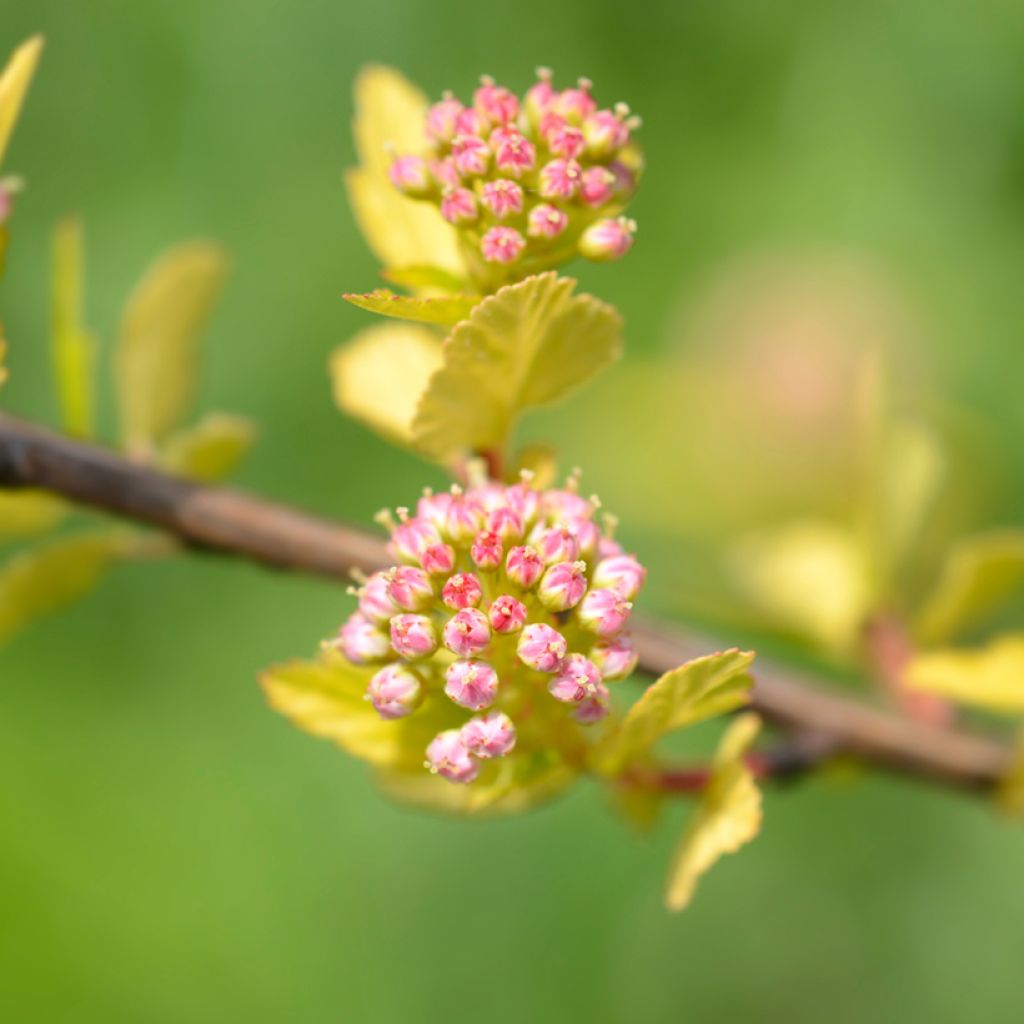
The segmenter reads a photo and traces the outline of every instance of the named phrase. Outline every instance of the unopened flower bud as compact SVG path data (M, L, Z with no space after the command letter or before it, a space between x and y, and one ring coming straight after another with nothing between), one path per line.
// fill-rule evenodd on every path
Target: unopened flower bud
M502 712L493 712L486 715L473 718L463 726L460 732L463 742L470 752L479 758L486 759L505 756L514 748L516 740L516 730L510 718Z
M580 124L596 110L596 103L590 93L592 84L588 79L582 78L578 80L577 88L564 90L553 98L551 109L556 113L573 123Z
M595 589L588 592L577 609L578 620L583 627L602 637L612 637L621 631L629 617L632 605L616 591L609 589Z
M399 566L390 571L388 594L392 601L400 608L406 611L417 611L428 607L434 597L433 586L429 577L422 569L411 566Z
M589 657L600 670L604 680L617 680L627 678L635 670L639 656L627 637L618 637L609 641L598 643L590 650Z
M341 628L336 639L326 644L340 651L349 662L356 665L364 665L386 658L390 652L387 635L374 623L370 621L360 612L354 612Z
M516 130L507 128L498 128L493 131L489 138L490 148L494 151L495 165L499 172L510 177L517 178L534 167L536 159L535 146Z
M443 632L444 643L447 648L460 657L468 657L484 652L491 640L491 631L487 616L476 608L467 608L459 611L445 624Z
M437 142L445 143L450 142L456 133L458 119L464 108L461 103L447 95L439 102L431 106L426 117L426 129L429 136Z
M491 153L487 143L476 135L466 134L457 135L452 144L452 159L457 170L464 177L477 177L486 173L490 164Z
M418 676L411 670L399 664L390 664L379 671L371 678L367 691L367 696L381 717L387 719L396 719L408 715L418 707L423 698L422 685Z
M506 573L511 581L525 590L530 589L538 581L544 570L544 562L535 548L528 546L518 546L512 548L508 553L506 560Z
M435 527L430 523L417 517L403 522L393 530L390 543L391 550L402 560L411 564L418 563L427 548L441 543L441 536ZM404 515L406 510L399 510Z
M582 654L572 653L565 658L557 673L548 686L549 693L558 700L567 703L579 703L588 698L594 696L601 681L601 676L597 667Z
M643 585L646 575L646 570L633 555L620 555L603 559L595 567L591 584L596 588L609 588L616 591L627 600L634 599Z
M382 572L377 572L370 577L358 592L359 600L359 610L368 620L381 625L386 624L394 614L400 610L389 595L390 583L387 574Z
M408 196L416 198L423 198L433 193L434 183L426 160L418 156L408 155L396 158L392 163L389 170L389 175L392 182L398 189Z
M462 573L451 576L442 589L442 600L445 606L454 610L460 610L478 605L482 597L482 589L479 581L473 574Z
M483 526L484 518L483 510L477 502L461 494L457 494L452 496L448 509L447 518L447 532L453 543L460 545L471 541Z
M624 118L608 110L599 110L587 117L583 125L583 132L586 142L587 153L594 159L606 159L625 146L629 139L629 130Z
M505 542L522 538L523 531L523 522L521 516L512 508L506 505L491 510L487 515L487 530L494 533Z
M530 668L540 671L550 673L556 672L566 654L567 646L565 638L553 628L543 623L532 623L524 627L517 645L517 653L521 661Z
M593 261L610 261L620 258L626 254L633 245L636 226L635 222L627 218L601 219L590 226L582 233L579 244L580 253Z
M443 218L450 223L456 225L463 225L475 222L479 216L479 211L476 196L471 190L463 187L446 189L441 201L440 211Z
M550 204L544 203L533 207L529 212L527 234L534 238L554 238L563 232L568 225L569 219L565 212Z
M533 544L543 561L547 565L565 561L576 561L579 556L579 545L574 535L567 527L559 526L541 530L533 540Z
M585 559L593 557L596 553L600 537L599 527L590 518L572 517L566 521L566 527L572 534L576 540L579 557Z
M477 660L460 660L451 664L446 671L445 693L456 704L474 711L488 707L496 698L499 680L497 674L491 665L485 661Z
M474 93L474 106L493 124L504 125L515 121L519 112L519 105L518 98L507 89L496 85L493 79L486 77L481 77L481 85Z
M431 161L429 165L431 175L442 192L447 189L460 187L461 178L452 158L448 157Z
M550 610L559 612L568 610L574 607L582 600L587 588L586 563L582 561L556 563L547 569L537 589L537 594L542 604Z
M455 562L455 553L453 548L446 544L437 544L426 549L421 557L421 565L425 572L432 576L447 576L452 572Z
M520 233L513 228L500 226L490 229L481 240L481 252L486 262L507 264L516 262L527 242Z
M479 774L479 764L471 755L461 736L460 730L452 729L440 733L427 748L427 766L432 774L439 774L450 781L458 783L471 783Z
M562 121L561 124L551 126L546 135L549 147L553 154L570 159L575 159L582 153L585 144L584 135L580 128L570 125Z
M428 657L434 653L439 645L432 621L427 616L411 614L402 614L392 618L390 626L391 646L401 657L413 660Z
M500 567L504 553L504 547L501 537L495 532L488 530L483 530L475 537L470 550L470 555L475 565L482 570L493 570Z
M552 86L552 72L547 68L542 67L537 69L538 82L526 92L524 107L528 116L533 123L539 123L540 119L550 106L556 94Z
M508 179L499 179L484 185L482 199L483 203L494 216L500 219L522 212L523 204L523 191L520 185Z
M510 595L501 595L492 602L488 610L488 619L493 630L501 635L515 632L522 628L528 615L525 605Z
M614 192L615 176L605 167L595 166L587 169L582 174L580 190L580 196L584 203L592 207L600 207L612 199Z
M599 682L594 694L580 702L573 711L573 717L579 722L586 725L593 724L605 718L610 713L610 695L607 687Z
M540 171L539 193L543 198L571 199L579 190L582 178L582 169L576 160L559 158L548 162Z

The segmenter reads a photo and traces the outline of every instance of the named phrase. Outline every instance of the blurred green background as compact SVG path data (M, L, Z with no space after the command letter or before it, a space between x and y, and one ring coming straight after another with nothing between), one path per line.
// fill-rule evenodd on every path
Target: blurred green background
M661 908L661 883L680 820L678 809L649 840L626 831L591 787L521 820L456 824L387 805L372 791L365 769L266 710L254 677L262 665L311 651L349 608L341 587L198 557L118 570L88 601L18 637L0 657L0 1019L13 1022L458 1021L1019 1021L1024 1000L1024 833L974 802L889 779L821 780L769 796L763 837L711 873L689 913L671 918ZM343 419L330 404L324 363L333 346L370 321L339 293L374 286L376 269L347 208L339 174L352 160L350 82L363 61L394 63L433 95L448 87L467 94L480 71L525 88L537 63L594 78L600 100L626 99L643 117L649 170L635 206L639 244L621 266L580 269L584 286L619 305L627 319L628 363L685 358L694 317L737 265L780 258L812 275L840 253L894 295L932 388L956 402L979 428L999 481L986 489L989 521L1009 522L1024 497L1024 345L1024 6L1010 0L602 3L590 0L504 4L378 0L377 4L204 0L171 3L0 0L0 53L40 30L48 48L6 164L26 178L0 301L12 348L5 406L40 419L55 418L47 365L49 238L60 214L84 215L88 256L88 322L110 341L120 305L145 265L166 244L198 235L221 239L233 252L233 276L208 340L202 406L253 415L264 433L241 474L243 484L332 515L366 521L380 505L406 502L437 474ZM559 433L565 465L580 464L610 510L642 507L644 484L606 455L588 424L614 423L623 449L635 424L617 405L613 372L600 389L532 422L531 435ZM625 540L672 580L685 544L641 511L622 526ZM667 438L654 463L701 443L697 436ZM681 482L680 513L714 498ZM653 573L650 606L674 604Z

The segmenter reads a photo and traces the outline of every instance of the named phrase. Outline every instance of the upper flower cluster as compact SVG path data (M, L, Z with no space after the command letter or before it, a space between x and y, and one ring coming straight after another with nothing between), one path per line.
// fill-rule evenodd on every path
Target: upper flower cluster
M352 663L381 665L369 683L367 697L383 719L410 716L427 698L446 700L472 714L459 727L442 730L426 748L427 768L454 782L473 782L483 760L509 754L526 722L528 746L564 745L566 734L602 719L609 711L608 682L629 676L638 659L624 630L647 571L593 520L599 503L578 494L573 479L565 489L538 491L525 479L512 487L494 483L437 494L425 491L414 516L399 508L398 521L386 516L391 532L390 551L400 564L371 576L358 591L359 605L330 644Z
M405 195L438 203L442 216L458 229L470 265L515 265L527 273L550 268L578 253L596 261L621 258L632 246L635 223L619 215L635 189L642 159L630 136L640 123L623 104L601 110L591 95L591 82L581 78L574 88L555 90L549 70L539 69L537 83L521 98L484 76L468 107L448 93L428 110L425 127L429 150L424 154L398 154L391 166L391 180Z

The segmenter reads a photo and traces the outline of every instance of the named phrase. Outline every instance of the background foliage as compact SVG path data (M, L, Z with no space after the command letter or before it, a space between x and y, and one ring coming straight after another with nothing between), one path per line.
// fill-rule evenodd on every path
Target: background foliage
M533 417L530 433L562 436L564 464L579 464L653 573L645 603L721 621L728 536L809 506L836 514L849 499L842 386L816 419L783 421L771 452L782 494L752 476L744 454L778 410L800 410L800 387L758 407L786 369L759 361L761 331L796 340L795 361L815 368L813 395L842 377L849 348L865 338L900 348L898 378L908 398L952 426L975 468L945 507L949 523L1014 521L1024 493L1023 407L1024 12L1015 2L918 2L547 4L378 3L371 19L337 3L0 3L0 53L38 29L49 37L43 63L5 164L30 181L18 203L2 306L12 348L5 406L55 420L47 367L49 247L56 219L75 211L85 220L88 324L109 344L122 302L148 261L170 242L209 235L232 252L233 269L206 345L202 406L238 410L262 426L240 482L356 521L440 478L341 417L331 406L325 361L334 345L370 322L339 295L380 283L345 203L340 170L352 162L350 81L367 58L395 64L430 91L468 91L481 70L522 88L536 62L595 79L600 97L627 99L644 117L649 170L632 210L641 226L635 251L614 269L575 267L582 285L624 312L633 397L616 374L565 408ZM430 1020L487 1005L493 1020L731 1019L841 1020L1017 1020L1024 913L1019 880L1024 835L982 806L887 780L821 779L792 794L769 793L765 832L748 854L722 863L682 918L661 911L661 875L679 826L673 821L648 841L627 836L590 790L521 820L462 824L409 814L380 800L360 766L293 730L264 708L254 671L327 635L349 605L337 586L198 559L121 568L90 601L18 638L0 657L0 1013L11 1020ZM644 429L653 360L667 398L684 408L658 446L628 447ZM723 588L717 608L694 608L693 586L712 580ZM809 423L837 425L821 448L796 445ZM765 641L751 625L729 625L729 641Z

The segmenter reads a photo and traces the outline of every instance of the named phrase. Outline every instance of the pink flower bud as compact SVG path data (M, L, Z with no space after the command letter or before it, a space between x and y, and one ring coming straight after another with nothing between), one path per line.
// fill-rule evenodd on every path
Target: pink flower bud
M399 157L392 162L389 171L389 175L392 182L401 192L412 197L420 198L430 195L434 187L434 182L431 176L426 160L417 156L408 155Z
M569 219L567 214L552 205L544 203L533 207L530 211L528 218L528 236L539 238L552 238L562 233L568 225Z
M479 604L482 597L482 589L479 581L473 574L461 573L451 577L445 584L442 591L442 600L446 607L457 610L473 607Z
M491 705L496 697L499 682L497 673L489 663L479 660L460 660L451 664L446 671L446 679L445 692L452 701L461 706L476 711Z
M507 487L505 492L507 502L519 515L524 526L536 519L540 506L540 499L537 491L524 482Z
M544 563L536 549L529 546L518 546L512 548L509 552L506 559L506 572L510 580L520 587L527 590L533 587L541 575L544 569Z
M600 537L600 532L596 524L588 518L572 517L566 521L565 526L574 537L577 543L579 557L584 559L592 557L596 552Z
M488 611L488 618L491 626L498 634L506 634L515 632L522 628L527 618L527 609L521 602L509 595L501 595L492 602Z
M433 587L429 577L422 569L410 566L400 566L389 571L389 597L398 607L406 611L417 611L426 608L434 599Z
M610 695L607 687L599 682L593 695L580 702L573 711L573 717L579 722L586 725L593 724L605 718L610 713Z
M412 660L428 657L434 653L438 646L437 638L432 621L424 615L402 614L392 618L390 629L392 647L402 657Z
M390 582L387 574L379 571L369 578L359 592L359 610L368 620L381 625L386 623L399 609L392 600L389 594Z
M408 519L392 531L390 548L399 558L409 563L419 562L424 552L430 547L441 543L442 539L437 529L428 520L422 520L418 518Z
M423 695L421 682L416 674L409 669L399 664L391 664L380 670L371 678L367 691L367 696L380 716L386 719L395 719L403 717L414 711L422 701Z
M461 494L453 495L449 505L447 517L447 533L455 545L461 545L470 541L483 526L484 514L482 507L476 501Z
M475 135L465 134L457 135L452 144L452 157L455 167L463 177L472 177L486 174L490 162L491 152L484 140Z
M475 537L470 550L471 557L475 565L482 570L492 570L498 568L501 564L504 553L504 546L501 537L495 532L488 530L483 530Z
M390 654L387 635L374 623L366 619L362 613L354 612L342 626L336 639L327 644L339 650L350 663L357 665L363 665L384 659Z
M495 165L499 172L514 178L520 177L523 173L532 169L536 160L536 148L523 135L514 129L504 128L496 128L489 137L490 146L495 155Z
M582 169L577 161L569 159L558 158L546 164L540 171L539 193L542 197L547 198L570 199L576 194L580 187L582 176Z
M576 561L579 556L579 545L574 535L565 525L541 530L533 539L533 543L540 556L546 565L567 561Z
M431 161L429 166L431 174L438 186L443 189L460 187L461 179L454 162L449 156L445 158Z
M617 217L613 220L609 219L595 221L580 237L580 252L589 260L604 261L621 259L633 246L633 233L636 229L636 222L626 217Z
M570 159L575 159L582 153L585 144L584 135L580 128L570 125L563 121L559 124L551 126L546 135L549 147L553 154Z
M507 264L515 262L526 245L526 241L518 231L508 227L496 227L489 230L483 237L481 241L481 251L485 260L494 263L503 263Z
M599 559L611 558L623 554L624 550L621 545L613 537L605 536L601 536L598 542L597 554Z
M575 123L581 123L596 110L596 103L590 94L592 83L584 78L580 78L577 84L577 88L564 90L555 96L551 105L552 110L569 121Z
M611 637L621 631L629 617L632 605L617 592L610 589L593 589L584 597L577 611L578 619L583 627L603 637Z
M440 209L442 217L450 223L457 225L473 223L478 219L479 213L476 195L468 189L461 187L446 190L442 198Z
M550 70L542 67L537 69L538 82L526 92L524 105L527 113L532 121L538 122L542 116L549 108L556 94L551 84L552 74Z
M571 653L564 660L557 673L548 686L549 693L558 700L567 703L578 703L597 694L597 688L601 683L601 676L597 667L583 655L578 653Z
M510 718L502 712L493 712L487 715L473 718L463 726L460 732L462 741L471 753L482 759L506 756L514 747L516 740L516 730Z
M474 106L493 124L503 125L514 121L518 115L519 109L519 103L517 97L506 88L495 85L494 80L486 76L481 78L481 86L474 92Z
M505 542L521 538L523 533L523 524L522 519L518 512L506 505L492 509L487 516L487 529L496 534Z
M619 637L612 640L596 644L589 653L589 657L601 672L603 678L607 680L615 680L627 678L634 670L638 662L638 654L627 637Z
M554 489L544 492L543 497L544 511L551 517L558 520L581 519L589 518L593 512L593 506L591 502L579 494L575 489Z
M628 198L636 190L637 176L633 170L620 161L613 161L608 164L608 170L615 176L614 193L621 198Z
M586 571L586 563L581 561L556 563L547 569L537 589L537 595L543 605L553 611L567 611L579 603L586 592L587 586Z
M461 103L447 95L439 102L429 108L426 119L426 130L429 137L438 142L444 143L450 142L456 133L458 119L464 108Z
M547 673L556 672L566 654L567 646L565 638L552 627L542 623L531 623L524 628L517 645L517 653L521 661L530 668Z
M439 774L450 781L458 783L470 783L478 776L479 764L471 755L461 736L460 730L452 729L440 733L430 744L427 749L427 760L426 765L432 774Z
M586 148L589 155L596 159L605 160L629 142L629 129L623 118L608 110L599 110L587 117L583 126L583 132L586 142Z
M484 185L482 200L484 204L496 217L501 218L521 212L523 204L523 190L518 184L508 179L499 179Z
M599 207L612 199L615 176L605 167L595 166L583 171L580 189L580 196L584 203L592 207Z
M459 611L446 623L443 632L445 646L459 657L469 657L483 652L490 642L491 632L487 616L476 608L467 608Z
M421 565L425 572L432 576L447 576L453 571L455 563L455 553L453 548L446 544L436 544L426 549L421 557Z
M479 136L486 130L487 126L483 113L471 107L467 107L459 114L456 121L456 135L462 135Z
M627 600L634 599L642 586L646 576L646 570L633 555L620 555L601 560L596 566L593 574L592 583L595 588L609 588L616 591Z

